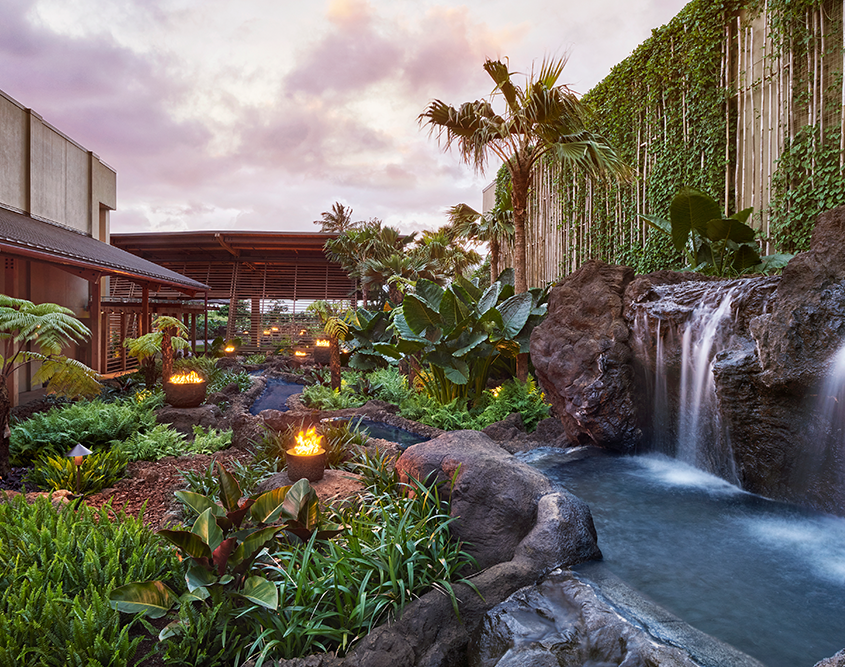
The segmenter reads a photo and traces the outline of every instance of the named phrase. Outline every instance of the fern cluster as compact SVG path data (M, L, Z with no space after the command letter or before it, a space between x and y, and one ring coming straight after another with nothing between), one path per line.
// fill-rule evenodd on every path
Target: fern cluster
M199 426L193 426L194 436L193 441L188 441L185 435L173 429L168 424L158 424L147 431L135 433L123 442L117 445L118 449L130 460L156 461L169 456L182 456L196 454L211 454L226 448L231 444L232 431L221 431L211 428L207 431Z
M118 613L110 608L108 596L112 588L129 582L157 578L171 579L178 570L178 562L170 550L162 548L158 539L139 519L111 509L92 510L83 505L74 511L54 509L48 499L40 499L32 506L19 497L0 505L0 553L6 554L0 574L0 665L62 667L74 665L123 667L131 662L141 638L129 639L129 626L122 624Z
M27 465L38 457L62 457L79 442L92 450L106 447L116 440L124 440L139 431L145 431L155 423L154 415L145 402L139 403L131 399L108 403L99 399L88 402L82 401L34 415L26 421L14 425L11 430L10 449L12 464L20 466Z
M83 464L78 469L72 460L66 457L47 457L38 459L26 479L27 484L48 491L67 490L85 495L95 493L111 486L124 476L128 458L117 449L99 451L85 457Z

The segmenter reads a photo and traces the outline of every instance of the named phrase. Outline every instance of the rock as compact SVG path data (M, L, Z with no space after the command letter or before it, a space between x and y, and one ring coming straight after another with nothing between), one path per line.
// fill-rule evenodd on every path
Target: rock
M628 267L610 265L597 261L589 261L554 287L550 293L548 315L541 325L535 328L531 336L531 358L539 381L562 422L570 441L581 444L594 444L620 451L631 451L640 441L642 436L632 352L629 344L629 328L623 317L623 296L635 273Z
M833 353L845 343L845 254L842 250L845 245L845 205L820 214L811 241L811 249L794 257L783 271L772 312L761 315L751 323L751 330L757 345L762 372L761 380L768 386L795 384L810 386L819 378L819 372L827 369Z
M820 661L813 667L845 667L845 648L829 658L827 658Z
M219 407L205 404L195 408L175 408L166 406L156 411L156 419L157 423L169 424L176 430L193 438L193 426L197 425L206 428L217 427L223 415Z
M487 613L473 637L468 649L469 667L515 667L524 665L557 667L561 665L574 665L641 667L699 667L699 663L686 651L659 641L626 618L597 594L589 584L581 581L570 571L554 572L539 584L521 589ZM731 652L739 662L729 663L736 667L763 667L759 663L736 652Z
M537 520L538 506L542 497L553 491L548 479L533 468L511 456L484 434L476 431L456 431L408 448L395 464L403 482L411 479L435 481L441 485L441 494L450 499L452 516L457 518L450 527L455 538L467 543L467 551L475 557L480 569L512 559L519 544L529 533ZM589 537L580 531L577 539L593 543L580 545L574 551L585 554L596 554L594 529ZM592 526L592 519L586 506L573 504L573 516L587 514L579 520Z
M277 433L281 433L292 427L299 429L307 429L319 423L319 413L286 411L286 412L275 410L263 410L259 414L265 426Z
M310 483L321 501L328 502L338 499L343 500L364 493L365 489L362 476L358 474L334 469L326 469L323 479ZM292 483L285 472L280 472L261 482L256 488L256 493L260 494L278 488L291 485Z
M236 449L245 449L254 448L255 444L261 441L265 434L263 418L253 415L245 411L240 411L233 416L230 422L230 425L233 432L232 441L232 447Z
M512 413L503 420L491 424L483 429L482 432L493 440L500 443L513 439L525 433L525 427L520 413Z

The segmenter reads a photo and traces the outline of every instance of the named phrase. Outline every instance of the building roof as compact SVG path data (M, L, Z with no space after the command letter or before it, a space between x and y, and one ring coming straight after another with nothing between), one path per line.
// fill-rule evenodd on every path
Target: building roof
M67 270L105 275L122 276L133 282L163 285L191 295L208 291L209 286L111 245L102 242L70 228L35 218L25 214L0 207L0 252L59 265Z

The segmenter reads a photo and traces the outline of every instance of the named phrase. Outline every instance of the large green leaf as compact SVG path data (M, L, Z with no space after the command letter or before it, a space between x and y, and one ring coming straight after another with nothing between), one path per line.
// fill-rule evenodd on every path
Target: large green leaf
M672 225L669 221L658 216L652 215L639 214L639 217L643 219L647 224L653 228L663 232L672 237Z
M485 331L477 331L470 334L462 347L453 352L453 357L462 357L486 340L488 336Z
M229 564L237 568L242 565L248 564L259 551L272 542L277 534L283 530L283 526L271 526L249 533L229 558Z
M756 246L743 244L737 250L734 254L732 265L737 272L741 272L745 270L760 264L761 260Z
M271 610L277 609L279 599L278 590L275 584L260 576L252 576L247 578L239 594L246 599L253 603Z
M689 235L692 229L706 229L706 224L711 220L722 218L721 211L717 203L705 193L691 188L684 188L675 196L670 205L670 215L673 244L678 251L684 252Z
M440 303L440 307L439 311L443 329L446 332L452 332L459 320L463 319L458 312L458 305L459 301L451 290L446 290Z
M208 545L212 553L220 544L224 538L223 532L218 525L210 507L199 515L190 531L197 535Z
M394 311L393 320L392 318L393 325L398 335L401 339L427 344L428 340L421 336L420 336L418 332L414 332L408 324L402 308L399 308Z
M460 288L469 298L468 303L474 303L481 297L482 291L472 282L461 276L457 276L452 284L455 287Z
M501 271L496 281L501 283L505 285L515 286L515 271L512 267L508 267Z
M220 488L220 497L222 505L229 511L236 510L242 494L240 487L237 481L223 466L218 460L216 463L217 468L217 472Z
M404 299L401 307L405 320L411 331L418 335L426 329L434 329L439 328L441 324L439 313L435 311L424 302L414 295L407 295Z
M256 522L266 524L277 520L282 512L285 499L291 486L285 486L279 488L273 489L257 497L250 510L251 516Z
M523 328L531 314L533 297L529 292L523 292L508 299L498 306L498 310L502 318L504 332L507 338L514 338Z
M114 609L128 613L144 613L147 617L155 619L163 616L172 608L179 598L170 588L160 581L131 583L114 589L109 595L110 606Z
M737 220L745 224L753 211L753 207L750 207L738 212L731 216L729 218Z
M188 568L185 578L187 583L188 591L194 591L198 589L204 589L208 586L218 583L218 577L211 571L204 567L198 565L194 565Z
M212 551L203 539L191 531L164 529L158 531L157 534L163 537L182 550L190 556L194 558L211 558Z
M225 512L222 507L207 497L200 494L188 491L176 491L174 495L196 512L200 514L209 508L215 516L225 516Z
M756 233L754 229L735 219L715 219L708 221L706 228L706 235L709 240L713 241L728 240L738 243L746 243L753 242L756 237Z
M477 309L479 314L483 314L496 305L502 288L502 284L494 281L485 291L478 303Z
M420 299L428 304L433 311L440 311L440 302L444 295L444 289L432 281L425 279L421 279L417 281L415 288L415 295Z
M303 478L294 483L289 490L285 499L282 518L291 518L299 521L308 528L315 526L319 515L319 503L317 494L311 486L307 479Z

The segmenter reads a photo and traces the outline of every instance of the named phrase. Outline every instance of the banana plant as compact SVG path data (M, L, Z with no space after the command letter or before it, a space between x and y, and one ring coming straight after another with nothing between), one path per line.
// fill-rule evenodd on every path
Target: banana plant
M641 218L653 228L670 236L676 249L686 255L687 269L722 277L752 272L764 273L783 268L793 256L788 254L774 254L760 257L756 230L746 224L753 211L753 207L742 210L729 217L724 216L717 202L706 193L687 187L681 189L670 203L670 220L651 215L639 214Z
M131 583L114 589L110 595L111 607L126 613L142 613L150 618L160 618L180 605L203 601L216 605L227 602L227 608L235 608L241 603L254 604L274 611L278 606L278 591L274 583L255 573L254 562L264 549L270 549L282 532L288 533L301 540L326 539L340 533L344 527L328 523L321 528L317 494L305 478L292 485L279 488L260 495L242 500L239 482L217 461L217 473L220 489L219 504L207 496L188 491L178 491L175 495L198 515L190 530L178 529L162 529L157 533L179 549L187 565L185 576L187 591L180 596L161 581ZM178 620L169 624L159 635L161 640L181 631ZM245 527L248 517L254 525Z
M483 292L476 284L459 277L445 288L425 279L418 280L414 294L406 295L402 305L393 311L392 323L397 335L396 344L374 344L375 351L397 358L414 355L425 369L420 375L427 393L443 405L457 398L467 398L472 401L480 397L486 386L492 364L499 359L515 359L518 354L528 352L531 331L545 317L548 292L538 287L515 295L513 269L507 269Z

